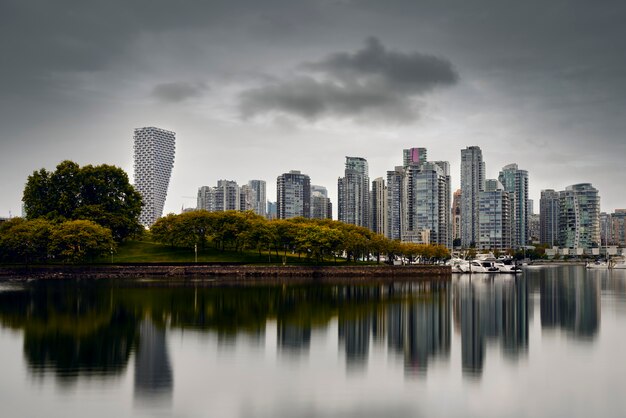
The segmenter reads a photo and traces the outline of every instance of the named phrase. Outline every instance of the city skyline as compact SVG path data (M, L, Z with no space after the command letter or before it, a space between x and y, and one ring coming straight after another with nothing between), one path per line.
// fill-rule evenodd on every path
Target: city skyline
M571 184L590 182L601 192L603 212L623 208L623 185L611 179L625 177L624 154L626 83L620 75L626 67L621 38L626 5L616 1L605 2L602 8L583 2L526 2L509 6L492 1L423 3L393 0L383 7L375 2L308 2L300 4L279 0L262 9L255 3L193 4L173 9L157 0L148 8L113 0L104 8L61 1L29 7L29 1L16 2L2 11L1 36L11 41L0 45L2 55L10 58L0 69L0 141L3 151L0 157L0 216L19 215L23 186L28 175L42 167L51 168L66 158L84 164L112 163L132 173L132 147L128 133L138 126L159 126L178 133L179 146L165 213L192 205L197 185L192 179L230 178L241 184L253 177L268 181L267 196L275 195L273 177L295 167L329 189L329 199L338 202L334 182L343 170L343 155L358 155L368 160L371 179L383 175L399 163L397 151L419 146L451 164L452 190L460 187L458 150L474 144L482 149L487 166L486 178L497 178L499 168L514 162L529 172L529 197L538 202L542 188L559 190Z

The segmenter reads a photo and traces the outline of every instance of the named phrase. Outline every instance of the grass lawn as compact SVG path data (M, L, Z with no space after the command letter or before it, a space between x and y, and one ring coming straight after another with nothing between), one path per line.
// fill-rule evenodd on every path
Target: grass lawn
M189 248L173 247L148 241L129 241L121 244L112 258L113 263L144 263L195 262L194 250ZM260 257L257 250L246 250L241 253L227 250L222 252L210 246L204 250L198 250L198 262L233 262L249 264L269 264L269 257L265 250ZM304 254L299 259L297 254L287 254L286 264L315 264L313 260L308 260ZM271 264L283 264L283 253L279 251L279 258L272 252ZM101 263L111 263L111 257L106 257L97 261ZM344 264L346 259L338 259L336 264ZM335 264L332 259L321 264Z

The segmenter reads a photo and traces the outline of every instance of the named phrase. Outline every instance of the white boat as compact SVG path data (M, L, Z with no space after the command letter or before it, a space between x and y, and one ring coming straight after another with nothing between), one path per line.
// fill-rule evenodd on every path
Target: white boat
M586 264L586 268L589 269L608 269L610 264L605 261L602 261L598 260L594 262L587 262Z
M614 261L611 267L611 268L615 269L619 269L622 270L622 269L626 270L626 259L621 259L623 260L615 261Z
M477 273L499 273L500 271L496 265L495 260L484 260L476 259L469 262L470 272Z
M469 272L469 261L459 258L451 258L446 264L450 266L451 266L452 272L459 273L465 273Z
M522 270L520 266L518 266L515 260L511 258L504 259L500 259L496 260L495 264L498 268L501 273L510 273L512 274L521 273Z

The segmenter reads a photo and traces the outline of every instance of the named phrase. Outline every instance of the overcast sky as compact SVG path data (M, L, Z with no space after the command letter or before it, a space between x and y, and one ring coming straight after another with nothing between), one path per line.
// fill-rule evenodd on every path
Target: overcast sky
M176 158L165 210L173 213L194 205L198 187L229 178L242 184L253 178L268 181L268 199L276 200L276 176L293 169L310 175L312 183L326 186L336 207L337 177L342 176L346 155L368 158L371 180L402 163L402 148L426 146L430 160L450 160L454 190L459 186L461 148L472 145L482 147L488 178L496 178L501 167L512 162L529 171L530 195L538 212L539 191L546 188L562 189L573 183L590 182L599 189L604 212L626 206L626 1L551 1L281 0L179 0L109 0L101 2L74 0L0 0L0 216L20 215L22 190L28 174L43 167L51 169L67 158L82 164L114 163L132 174L132 136L134 127L156 126L177 132Z

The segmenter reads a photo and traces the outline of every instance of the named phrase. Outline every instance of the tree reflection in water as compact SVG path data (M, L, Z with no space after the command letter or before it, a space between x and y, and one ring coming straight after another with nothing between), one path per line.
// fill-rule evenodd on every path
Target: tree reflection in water
M265 340L267 321L276 322L277 350L307 357L311 349L312 329L327 329L332 321L337 322L338 348L349 370L365 369L374 346L403 361L406 374L424 375L434 358L446 360L450 357L452 323L460 336L463 375L480 377L484 366L486 345L488 341L498 342L506 357L514 361L527 353L529 341L529 282L538 287L541 300L541 323L544 328L562 328L577 337L592 338L599 330L599 285L584 274L573 271L566 277L548 274L528 280L523 276L504 278L460 277L449 281L384 283L353 285L265 285L238 287L176 287L164 282L148 285L132 282L35 282L23 285L19 290L0 292L0 324L24 332L24 353L29 369L36 374L49 373L66 382L73 382L80 376L116 376L126 370L131 354L135 353L135 397L170 397L175 383L167 346L167 329L179 329L213 333L221 343L230 345L253 341L260 346Z

